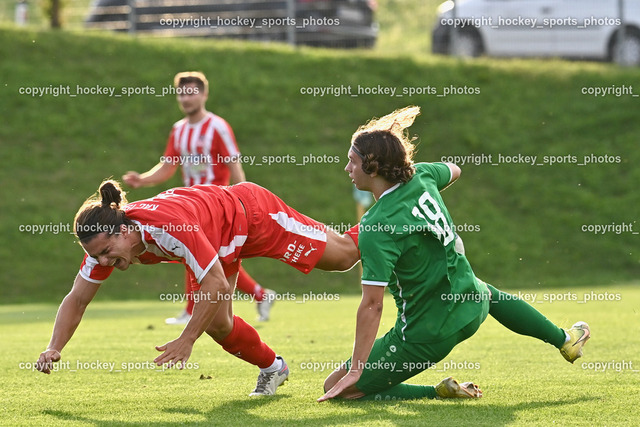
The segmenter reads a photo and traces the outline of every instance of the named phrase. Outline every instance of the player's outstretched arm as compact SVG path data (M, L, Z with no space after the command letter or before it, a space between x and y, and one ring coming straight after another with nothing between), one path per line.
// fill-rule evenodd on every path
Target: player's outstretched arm
M449 168L451 172L451 178L448 184L443 188L439 191L443 191L451 185L460 177L461 173L461 168L456 165L457 164L449 163L445 163Z
M50 342L45 351L41 353L36 365L38 370L49 375L54 362L60 361L61 355L61 351L73 335L81 320L87 306L92 300L99 289L99 285L88 281L78 274L75 279L72 289L63 300L59 308L54 325L52 336Z
M130 171L122 176L122 180L128 185L133 188L137 188L156 185L165 182L173 176L178 167L178 163L160 162L150 170L142 174L140 174L134 171Z
M321 397L317 400L321 402L335 397L356 398L364 396L355 386L365 368L378 331L382 312L385 287L379 286L363 285L363 296L357 314L357 321L354 348L352 357L350 370L328 391Z
M229 169L230 173L230 184L235 184L246 181L246 177L242 165L239 160L233 161L226 163Z

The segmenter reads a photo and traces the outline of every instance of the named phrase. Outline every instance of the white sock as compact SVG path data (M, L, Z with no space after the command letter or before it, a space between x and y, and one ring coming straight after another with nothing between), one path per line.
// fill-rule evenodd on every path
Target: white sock
M571 337L568 333L567 331L564 331L566 337L565 342L566 343L570 341Z
M265 368L260 368L262 372L268 373L277 371L282 368L282 359L277 356L279 355L276 355L276 357L274 361L269 367Z

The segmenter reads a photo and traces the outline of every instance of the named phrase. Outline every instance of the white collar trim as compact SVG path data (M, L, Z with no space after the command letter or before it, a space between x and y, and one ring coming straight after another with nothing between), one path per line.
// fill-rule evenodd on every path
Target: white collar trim
M388 189L384 192L382 194L379 199L380 199L386 195L392 192L398 188L401 184L402 183L398 183Z

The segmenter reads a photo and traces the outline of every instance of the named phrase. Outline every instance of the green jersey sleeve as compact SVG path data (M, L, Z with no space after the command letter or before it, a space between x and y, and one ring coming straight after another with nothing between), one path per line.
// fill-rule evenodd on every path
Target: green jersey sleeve
M359 235L359 247L361 254L361 260L363 269L362 280L362 284L368 285L387 286L392 278L396 264L401 254L401 252L393 238L387 232L379 231L361 231Z
M429 175L433 178L436 183L438 190L441 190L447 186L450 182L452 177L452 173L450 167L444 163L417 163L416 166L416 170L423 173Z

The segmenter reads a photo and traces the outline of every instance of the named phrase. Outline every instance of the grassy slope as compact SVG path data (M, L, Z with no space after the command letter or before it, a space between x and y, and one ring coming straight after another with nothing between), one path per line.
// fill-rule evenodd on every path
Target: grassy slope
M630 384L637 384L640 344L637 334L623 335L636 322L640 293L634 286L598 289L591 282L589 287L547 290L537 298L573 294L581 301L584 294L619 295L620 301L578 303L574 301L535 304L543 313L563 326L580 319L590 322L594 338L585 346L585 356L571 366L549 345L510 332L490 318L473 337L458 346L441 363L408 381L415 384L434 384L450 374L462 381L476 381L485 393L480 401L336 402L317 404L323 381L332 369L321 369L347 358L352 348L354 318L358 297L344 297L339 300L307 303L281 302L269 323L257 325L262 338L287 359L292 374L274 398L250 399L246 396L255 384L256 369L226 354L206 336L196 343L190 362L191 369L162 372L147 364L156 355L153 347L175 338L181 328L162 325L162 319L171 306L158 302L102 302L91 304L80 328L64 352L60 370L48 376L30 371L25 363L32 363L47 342L56 308L54 304L0 306L0 333L11 348L0 361L3 395L0 405L5 425L95 425L99 426L232 425L356 425L397 426L434 425L451 425L453 420L473 418L475 426L533 425L600 425L617 426L638 424L632 408L640 403L637 393L629 392ZM380 333L394 324L393 302L387 301ZM250 321L255 315L252 304L238 303L235 311ZM115 364L117 372L90 367L98 361ZM322 363L315 372L310 363ZM212 380L199 380L200 375L211 376Z
M106 176L120 177L126 170L145 170L159 160L171 123L180 118L174 97L137 96L118 98L95 96L33 98L18 93L19 87L69 85L74 93L76 86L152 87L159 92L179 69L201 69L209 75L213 88L208 106L231 122L243 152L254 156L315 154L340 157L340 163L299 166L285 163L246 167L248 178L271 189L294 207L320 220L335 223L353 223L354 211L350 187L343 169L350 135L360 123L408 104L421 105L423 113L411 130L421 136L417 160L437 160L444 155L489 154L573 155L608 154L621 157L621 164L579 166L465 165L462 179L445 194L456 223L474 225L480 231L463 233L468 255L478 275L499 285L526 286L625 281L639 272L636 234L594 235L580 231L583 224L606 224L637 221L640 194L633 187L640 178L636 146L640 125L635 116L637 99L629 97L592 98L581 94L582 86L632 85L638 70L623 70L604 64L568 63L557 61L464 61L426 56L399 57L370 52L339 52L211 41L144 40L110 35L85 35L4 29L0 31L0 57L13 59L0 62L0 95L4 111L0 140L2 149L0 231L4 245L0 246L2 301L57 300L75 275L82 253L69 235L32 235L18 232L19 224L69 223L80 204ZM355 271L345 275L313 272L311 280L272 260L250 260L246 266L261 282L280 291L295 289L357 290ZM182 288L182 271L177 266L138 267L125 274L117 272L102 292L103 298L149 297L167 289L167 283ZM356 86L419 87L478 87L480 95L391 97L382 95L313 97L299 93L302 86ZM130 199L145 198L162 189L133 190ZM181 183L177 177L162 188Z

